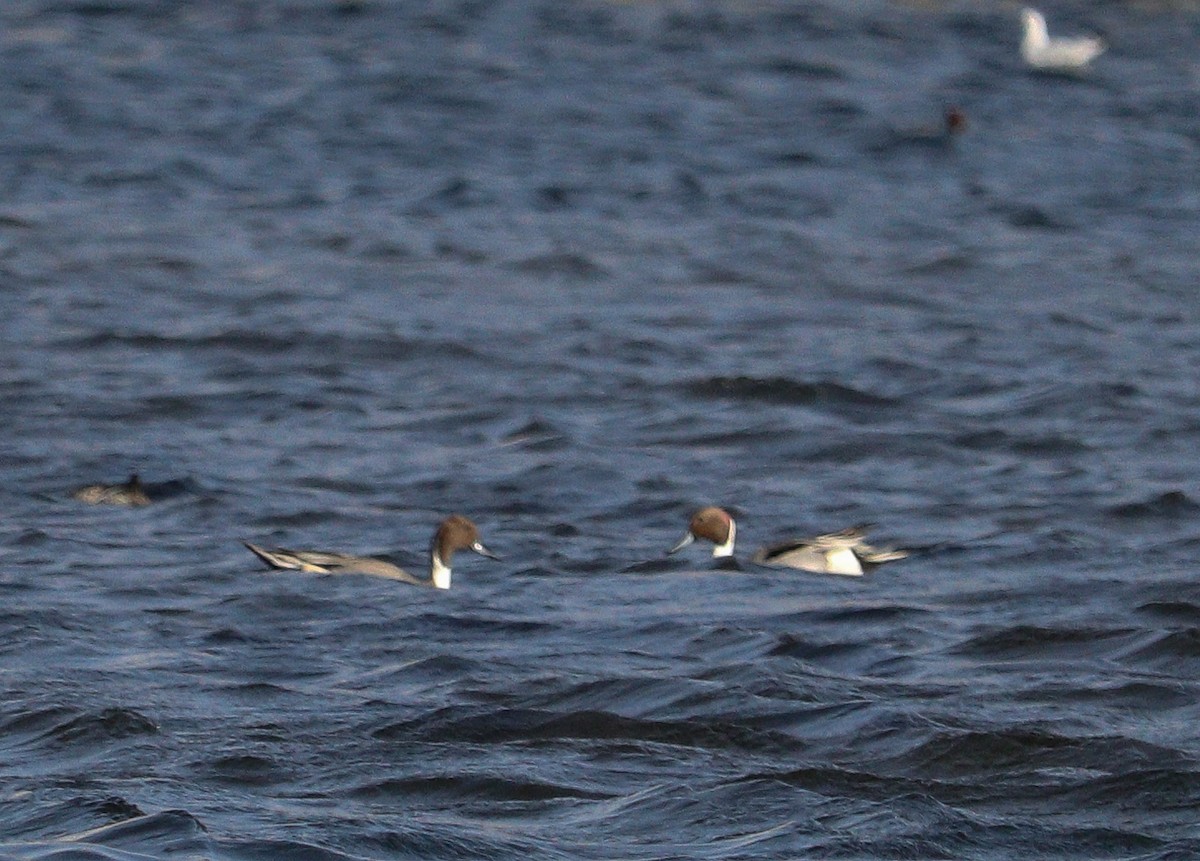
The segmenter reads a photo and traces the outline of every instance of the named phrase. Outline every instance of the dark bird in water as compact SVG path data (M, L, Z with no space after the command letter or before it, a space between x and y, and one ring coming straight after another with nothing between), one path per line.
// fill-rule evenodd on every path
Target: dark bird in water
M128 506L132 507L149 505L151 501L138 475L133 472L126 483L109 485L103 484L94 484L79 488L71 493L74 499L90 504L102 504Z

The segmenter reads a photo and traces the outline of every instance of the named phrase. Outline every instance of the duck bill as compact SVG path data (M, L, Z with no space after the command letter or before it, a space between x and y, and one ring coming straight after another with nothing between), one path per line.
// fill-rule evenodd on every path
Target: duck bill
M695 541L695 537L693 533L689 531L684 536L677 544L667 551L667 555L671 555L681 550Z
M495 560L502 560L501 556L495 553L490 550L480 542L476 542L471 548L473 552L484 557Z

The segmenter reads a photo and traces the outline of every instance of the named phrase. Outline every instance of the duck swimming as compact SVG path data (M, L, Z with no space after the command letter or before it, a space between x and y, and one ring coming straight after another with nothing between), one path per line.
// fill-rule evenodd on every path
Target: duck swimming
M867 567L907 557L909 553L900 549L874 547L865 541L865 527L859 526L837 532L783 542L758 549L751 560L759 566L791 568L810 572L862 577ZM667 553L675 553L699 538L714 544L713 557L728 557L733 555L736 535L736 522L724 509L709 505L692 515L687 534Z
M151 500L146 493L138 474L132 473L126 483L109 485L95 484L81 487L72 492L72 498L93 505L105 504L134 507L149 505Z
M456 550L469 550L479 555L493 559L501 558L483 546L476 525L468 518L455 514L442 521L433 537L430 553L431 566L429 579L420 578L385 560L324 551L295 551L282 548L266 548L243 541L247 548L272 568L324 574L363 574L397 580L414 585L449 589L451 584L451 560Z
M715 506L709 506L700 509L694 513L689 523L688 530L680 541L669 550L667 554L674 554L698 539L705 539L714 545L713 558L725 558L733 556L736 537L736 523L725 510Z

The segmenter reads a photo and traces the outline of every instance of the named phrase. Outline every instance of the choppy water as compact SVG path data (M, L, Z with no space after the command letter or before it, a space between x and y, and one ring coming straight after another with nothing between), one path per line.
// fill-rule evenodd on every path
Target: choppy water
M175 3L25 0L0 10L0 150L0 858L324 858L1194 858L1200 850L1200 587L1195 560L1200 544L1200 269L1200 13L1193 3L1047 7L1054 30L1104 33L1112 48L1085 77L1043 77L1019 66L1015 6L767 2ZM873 521L879 538L925 551L860 580L711 566L699 549L664 559L695 506L712 501L737 512L742 554L771 539ZM503 562L461 557L449 593L383 581L266 573L239 540L383 553L419 567L433 525L450 510L472 515ZM69 499L70 488L137 470L159 501L144 509L91 508ZM947 105L960 105L968 126L954 141L931 135Z

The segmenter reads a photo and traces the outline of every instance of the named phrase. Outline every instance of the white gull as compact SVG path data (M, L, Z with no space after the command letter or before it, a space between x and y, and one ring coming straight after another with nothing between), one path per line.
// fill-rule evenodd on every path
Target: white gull
M1020 47L1021 55L1028 65L1035 69L1064 71L1081 69L1106 50L1103 40L1093 37L1053 38L1049 36L1044 16L1034 8L1026 7L1021 13L1024 32Z

